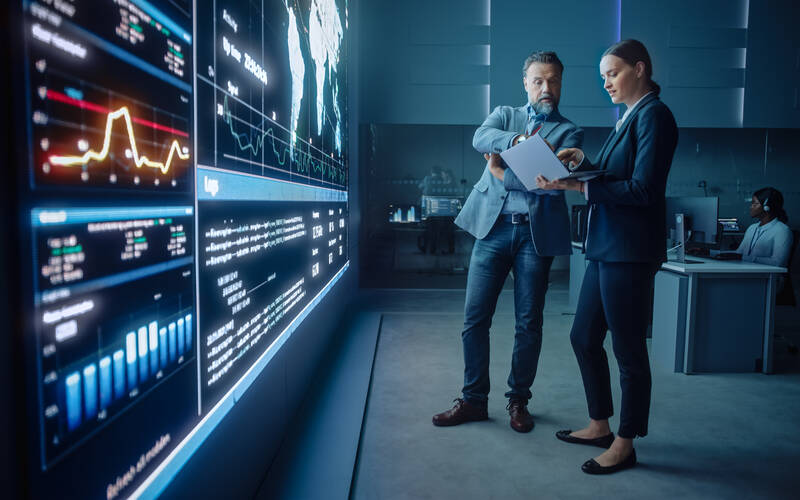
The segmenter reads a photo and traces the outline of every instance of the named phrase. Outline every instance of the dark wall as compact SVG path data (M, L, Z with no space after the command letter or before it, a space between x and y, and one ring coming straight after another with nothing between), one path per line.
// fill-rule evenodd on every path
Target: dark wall
M556 50L565 65L565 84L561 101L563 113L585 126L612 126L620 112L603 91L597 65L604 50L619 39L637 38L647 46L654 63L654 77L663 88L662 99L671 107L681 127L741 127L794 128L800 126L800 30L795 29L800 19L800 4L795 0L672 0L568 0L546 3L523 0L470 0L410 1L372 0L363 6L365 44L360 47L364 61L363 123L426 124L478 124L492 106L525 103L521 87L521 64L532 50Z
M8 285L13 279L11 275L14 267L9 264L16 245L0 245L0 378L0 406L3 410L0 418L0 465L1 463L0 482L9 498L15 498L19 493L19 470L22 457L17 440L22 416L14 409L22 406L14 404L24 380L16 374L21 373L12 353L21 345L21 340L13 333L18 331L10 311L17 310L11 302L13 294ZM0 201L0 234L11 235L10 231L15 227L12 186L16 186L16 181L13 177L14 168L6 168L13 178L7 178L0 190L2 197ZM11 63L12 50L18 50L21 43L21 29L4 30L0 37L0 67L8 68ZM0 136L0 157L6 165L12 164L15 152L10 149L13 143L11 127L5 127ZM3 99L0 103L0 118L5 123L14 123L8 99ZM0 5L0 19L19 19L19 13L16 7L12 9L6 2ZM7 89L12 88L13 82L9 72L5 71L0 78L0 85ZM14 240L13 234L9 239Z
M611 126L617 119L617 107L611 104L599 81L598 63L603 51L618 38L619 30L619 0L570 0L558 2L532 2L523 0L492 1L491 52L491 106L504 105L520 106L526 102L522 79L522 63L533 50L555 51L564 64L563 84L560 108L568 118L585 126Z
M358 48L361 52L362 68L361 77L362 123L391 123L472 124L480 122L488 110L489 96L489 0L370 0L360 2L362 23L358 26L363 42Z
M800 127L800 31L797 26L800 21L800 4L795 0L766 0L756 1L750 0L749 20L746 79L744 121L747 126L762 127L780 127L795 128Z

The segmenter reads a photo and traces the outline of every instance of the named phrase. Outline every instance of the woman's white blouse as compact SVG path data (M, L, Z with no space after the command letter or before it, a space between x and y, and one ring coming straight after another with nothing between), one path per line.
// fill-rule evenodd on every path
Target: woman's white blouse
M793 235L788 226L777 219L774 219L761 227L757 222L747 228L743 239L736 252L742 254L742 260L781 267L787 267L789 261Z

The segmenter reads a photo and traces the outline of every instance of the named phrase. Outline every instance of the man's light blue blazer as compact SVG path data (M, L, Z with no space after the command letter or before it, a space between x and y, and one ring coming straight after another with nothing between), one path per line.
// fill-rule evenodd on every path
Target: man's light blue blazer
M506 169L503 182L492 175L487 165L481 177L474 186L455 222L460 227L479 239L485 238L493 227L502 210L508 190L525 190L528 204L530 225L534 246L538 255L545 256L571 254L569 217L563 191L545 191L539 190L527 191L511 169ZM498 106L476 131L473 140L473 146L479 153L499 153L511 147L512 140L519 134L525 134L528 119L528 104L520 107ZM570 147L581 148L583 141L583 130L562 116L555 109L542 125L540 134L558 150Z

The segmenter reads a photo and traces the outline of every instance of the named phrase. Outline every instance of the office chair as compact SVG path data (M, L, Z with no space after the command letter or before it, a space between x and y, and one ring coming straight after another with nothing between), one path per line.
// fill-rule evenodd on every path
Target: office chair
M787 269L787 274L782 287L776 296L776 305L794 307L796 306L796 299L792 282L792 272L795 262L795 254L800 238L800 231L792 230L793 240L790 253L790 257ZM793 339L782 333L776 331L774 335L775 341L784 344L789 354L796 357L800 351L800 349Z
M795 261L795 254L800 236L800 231L796 230L792 230L793 237L793 241L791 246L789 262L787 268L787 274L781 289L776 296L776 305L796 306L796 300L792 280L792 272Z

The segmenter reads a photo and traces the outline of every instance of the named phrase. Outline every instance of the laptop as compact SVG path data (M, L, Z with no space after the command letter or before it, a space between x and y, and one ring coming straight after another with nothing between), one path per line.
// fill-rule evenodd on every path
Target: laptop
M570 179L587 180L607 173L603 170L581 171L571 172L559 159L542 137L537 133L500 154L502 158L528 190L538 189L536 178L539 174L550 180L561 180Z

